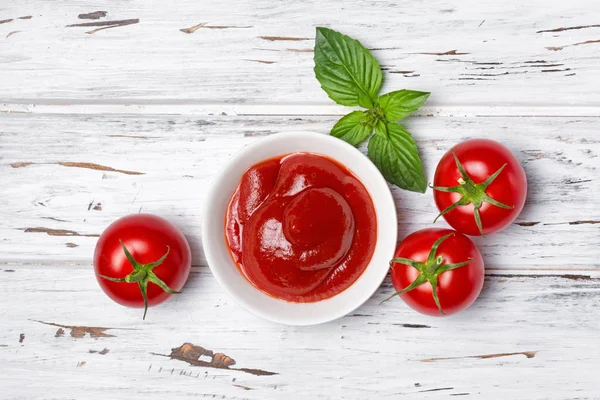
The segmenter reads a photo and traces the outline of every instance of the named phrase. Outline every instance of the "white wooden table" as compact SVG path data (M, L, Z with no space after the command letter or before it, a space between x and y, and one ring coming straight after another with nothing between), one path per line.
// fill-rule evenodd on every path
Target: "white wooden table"
M171 2L128 1L124 2L4 0L0 9L0 398L130 398L325 399L444 398L452 396L493 399L600 399L600 203L600 138L600 3L596 0L538 0L324 1L269 0L204 2L190 0ZM211 177L235 151L265 135L296 130L326 132L347 109L334 105L320 89L312 70L314 28L322 24L359 38L376 56L385 70L385 90L407 88L433 92L427 106L405 122L418 142L430 181L439 157L455 143L470 137L489 137L505 143L523 164L530 182L528 202L518 221L505 231L477 242L486 260L487 276L483 294L470 310L454 317L438 319L418 315L399 300L378 304L393 289L388 279L374 297L353 314L326 325L300 328L281 326L261 320L238 307L223 293L205 264L200 237L202 202ZM103 295L95 280L90 258L98 235L114 219L141 211L168 217L184 231L194 253L194 267L183 294L150 311L148 321L142 321L140 310L120 307ZM430 225L436 211L431 192L424 195L394 190L399 212L399 236ZM105 21L124 21L106 30ZM221 352L236 362L226 363Z

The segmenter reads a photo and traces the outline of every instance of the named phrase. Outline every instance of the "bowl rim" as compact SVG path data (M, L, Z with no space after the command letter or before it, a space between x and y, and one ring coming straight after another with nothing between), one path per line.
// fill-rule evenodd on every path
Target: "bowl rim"
M365 303L377 290L387 275L389 268L389 261L392 257L396 246L397 234L397 215L395 203L389 187L379 170L360 150L342 140L326 134L309 131L295 131L291 132L279 132L252 142L235 153L213 178L206 196L202 216L202 241L204 254L211 272L223 290L240 306L255 315L273 322L289 325L314 325L329 322L347 315ZM242 175L248 168L265 159L295 152L305 152L323 155L333 159L345 167L358 177L369 193L375 207L377 222L377 239L373 256L364 271L351 286L331 298L309 303L292 303L272 297L258 289L244 277L230 255L225 238L225 224L226 214L230 199L238 185ZM269 153L268 147L276 148L280 142L291 144L296 142L308 147L322 145L316 150L274 151L270 154L255 161L250 161L257 158L257 153ZM245 294L237 290L244 287L232 274L231 267L235 268L236 272L252 290L252 295ZM227 252L227 266L223 265L223 249ZM223 193L223 186L234 187L229 193ZM339 158L351 159L359 164L343 162ZM257 306L258 302L264 303L269 307ZM222 227L217 227L220 220Z

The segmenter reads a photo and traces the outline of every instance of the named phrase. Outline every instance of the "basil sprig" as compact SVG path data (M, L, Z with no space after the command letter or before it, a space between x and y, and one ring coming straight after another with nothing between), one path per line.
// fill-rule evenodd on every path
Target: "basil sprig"
M411 134L397 122L415 111L424 104L430 93L410 90L398 90L379 96L383 78L381 69L377 61L369 51L358 41L328 28L317 27L314 57L315 65L314 70L322 88L332 100L341 105L364 107L367 111L354 111L341 118L330 131L332 135L356 146L371 136L368 145L368 156L382 173L385 179L403 189L424 193L427 187L424 171L417 147Z

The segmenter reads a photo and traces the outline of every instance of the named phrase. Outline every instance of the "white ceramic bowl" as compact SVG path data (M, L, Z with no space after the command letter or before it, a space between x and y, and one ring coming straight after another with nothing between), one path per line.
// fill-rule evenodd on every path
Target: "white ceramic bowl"
M389 187L379 171L369 159L353 146L332 136L310 132L277 133L252 143L233 156L215 178L207 196L203 215L202 238L204 251L211 271L224 290L241 306L258 316L274 322L291 325L313 325L337 319L353 311L369 299L381 284L387 273L395 249L397 236L397 219L395 206ZM361 180L372 198L377 215L378 233L376 247L371 261L363 273L352 286L332 298L312 303L293 303L273 298L253 286L242 274L232 259L225 238L225 219L229 202L243 174L249 167L266 159L295 152L308 152L324 155L336 160L349 169Z

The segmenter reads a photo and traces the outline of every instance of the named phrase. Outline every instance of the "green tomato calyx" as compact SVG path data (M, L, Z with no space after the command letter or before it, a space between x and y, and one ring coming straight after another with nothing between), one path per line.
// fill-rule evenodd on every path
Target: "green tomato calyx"
M505 164L487 178L484 182L477 184L472 180L460 162L453 149L451 150L457 167L462 176L458 180L459 185L451 187L434 186L430 185L432 189L444 192L452 192L461 194L462 196L457 202L449 206L445 209L435 218L434 223L442 216L454 209L460 206L464 206L469 204L473 204L475 221L481 235L485 237L481 220L480 209L485 201L497 207L507 209L511 209L515 206L509 206L498 201L487 195L485 191L488 187L498 176L504 169L507 164Z
M385 299L382 303L398 295L412 290L428 281L432 288L432 294L436 305L441 314L445 315L440 303L437 292L439 275L447 271L462 267L472 262L472 258L464 262L449 264L444 264L444 260L442 256L437 254L438 246L444 241L455 234L449 233L435 241L431 249L425 262L419 262L411 259L403 258L393 258L389 264L397 263L413 267L419 272L417 278L408 286Z
M139 263L132 255L125 246L121 238L119 241L126 256L133 268L133 271L124 278L114 278L102 275L100 276L103 278L114 282L137 283L139 287L144 300L144 310L143 319L145 320L148 307L147 289L149 281L159 286L164 291L170 294L178 294L182 292L173 290L155 274L152 270L156 267L162 264L167 257L170 251L170 247L167 245L167 251L161 258L154 262L146 264Z

